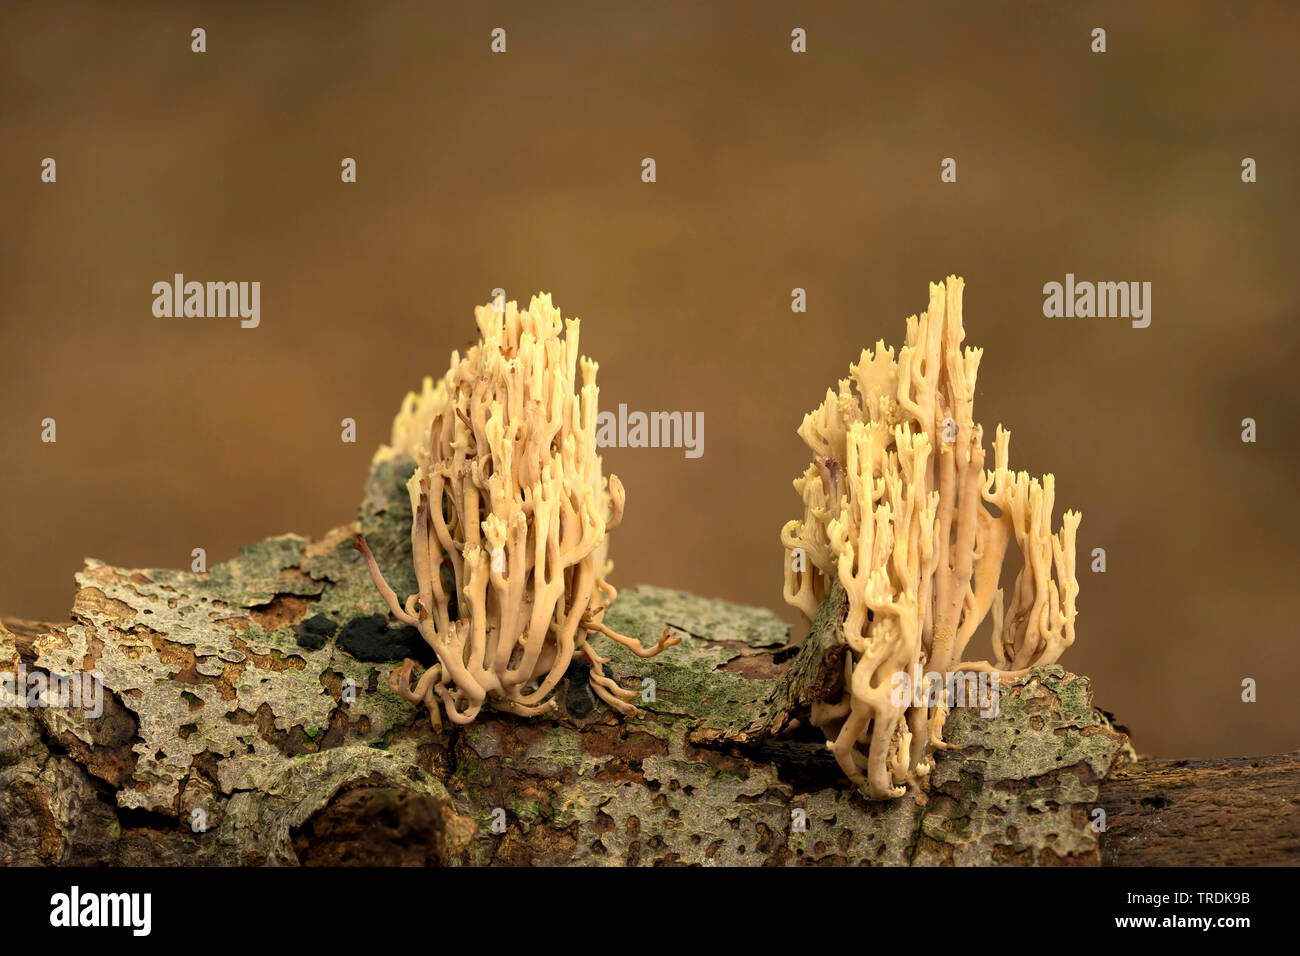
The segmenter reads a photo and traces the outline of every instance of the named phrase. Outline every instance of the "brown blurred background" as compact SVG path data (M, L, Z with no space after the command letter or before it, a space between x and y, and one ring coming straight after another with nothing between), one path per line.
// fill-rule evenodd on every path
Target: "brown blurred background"
M928 281L964 274L968 343L984 347L976 420L1011 428L1013 467L1057 474L1057 506L1082 509L1078 641L1063 663L1093 677L1098 701L1132 727L1140 751L1183 758L1295 749L1300 650L1294 618L1297 310L1294 288L1297 133L1296 7L1279 4L1039 4L497 3L436 9L423 4L5 4L0 26L0 613L61 619L84 555L132 567L188 566L194 546L223 561L243 543L288 530L315 535L353 518L369 459L404 394L473 336L472 310L500 286L522 302L540 288L583 322L583 350L601 363L602 406L705 412L705 457L688 461L678 449L608 450L605 463L628 487L628 517L613 539L616 584L653 583L770 607L782 613L779 527L800 509L790 483L808 459L793 429L869 342L902 343L905 317L926 308ZM262 282L262 327L243 331L236 320L153 318L151 285L178 272L190 279ZM1085 280L1152 281L1152 324L1043 318L1041 286L1070 272ZM1107 549L1108 573L1087 572L1092 548ZM808 30L808 54L790 53L791 28ZM344 156L358 159L358 184L339 182ZM1094 26L1108 29L1108 53L1089 52ZM1239 181L1244 156L1258 160L1258 184ZM808 314L791 314L792 288L808 290ZM341 418L359 422L356 445L339 441ZM1240 702L1242 678L1258 680L1259 703ZM507 29L508 53L490 53L490 30ZM58 444L41 444L40 421L57 419ZM193 27L207 29L208 53L189 52ZM1239 440L1244 416L1258 420L1258 444ZM58 183L40 183L40 161L57 159ZM940 183L940 161L957 159L958 182ZM641 183L640 161L657 160L658 183Z

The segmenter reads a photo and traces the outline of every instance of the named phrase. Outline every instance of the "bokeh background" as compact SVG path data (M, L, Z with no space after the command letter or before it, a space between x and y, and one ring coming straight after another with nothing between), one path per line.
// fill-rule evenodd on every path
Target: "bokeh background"
M613 539L616 584L653 583L770 607L782 614L779 529L800 507L790 483L808 459L793 429L868 343L902 344L905 317L926 308L928 281L965 275L967 342L984 347L976 420L1010 427L1015 468L1057 474L1057 506L1082 509L1078 640L1064 663L1093 677L1098 703L1118 713L1145 754L1184 757L1273 752L1297 747L1297 331L1295 284L1298 12L1294 4L750 3L4 4L0 28L0 614L62 619L85 555L132 567L187 566L194 546L223 561L243 543L288 530L315 535L353 518L369 459L404 394L473 338L472 308L499 286L521 301L541 289L583 322L583 350L601 362L602 406L705 412L705 456L692 461L674 449L609 449L605 462L628 486L628 517ZM178 271L193 279L261 281L262 327L243 331L234 320L154 319L151 286ZM1153 282L1151 327L1137 331L1121 320L1043 318L1041 286L1070 272L1082 279ZM342 157L358 159L359 183L340 183ZM1090 53L1091 28L1108 30L1108 53ZM355 446L339 441L341 418L360 423ZM1086 571L1093 547L1108 553L1105 575ZM508 53L489 52L492 28L507 29ZM193 27L207 29L208 53L189 52ZM789 51L794 26L808 31L808 54ZM40 161L57 159L58 183L40 183ZM1240 421L1257 419L1259 443L1242 444ZM657 160L658 183L640 182L642 157ZM790 312L792 288L807 289L808 313ZM958 182L940 183L942 158L957 159ZM1240 182L1245 156L1258 160L1258 184ZM57 419L57 445L39 441L44 417ZM1240 702L1244 677L1258 680L1258 703Z

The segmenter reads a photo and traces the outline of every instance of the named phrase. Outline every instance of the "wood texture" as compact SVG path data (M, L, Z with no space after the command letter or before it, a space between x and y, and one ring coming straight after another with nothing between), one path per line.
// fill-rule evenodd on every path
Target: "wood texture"
M1107 813L1107 828L1100 839L1103 864L1143 866L1186 865L1300 865L1300 752L1269 756L1210 760L1147 760L1115 770L1101 785L1101 798Z

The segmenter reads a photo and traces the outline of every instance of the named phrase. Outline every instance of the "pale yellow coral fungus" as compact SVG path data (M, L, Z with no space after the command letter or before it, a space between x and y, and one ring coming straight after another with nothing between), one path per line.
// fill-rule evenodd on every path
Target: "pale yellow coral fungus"
M793 483L804 501L804 518L785 525L785 599L812 620L835 575L848 595L848 611L843 634L848 648L843 697L814 704L811 715L845 773L875 798L899 797L908 785L922 786L931 768L930 753L941 746L947 702L928 691L956 671L984 671L1012 677L1030 666L1053 663L1073 641L1077 586L1074 558L1079 512L1066 511L1059 534L1051 531L1055 479L1049 473L1040 480L1008 469L1009 431L997 428L994 468L986 471L981 428L973 420L973 396L982 349L961 348L963 279L950 276L944 285L931 284L928 311L908 319L906 343L897 355L881 341L850 367L850 374L803 423L798 432L815 455L811 466ZM961 663L967 645L985 618L991 616L992 661ZM1004 557L1013 538L1024 559L1007 603L999 586Z
M621 714L637 713L628 701L637 695L608 678L587 636L600 632L646 658L679 641L667 633L650 649L605 627L602 616L617 594L605 579L605 537L620 521L626 500L617 476L604 479L596 444L597 364L578 354L579 321L563 322L549 295L540 295L522 312L514 302L475 309L481 339L463 358L453 352L450 370L439 383L426 378L421 393L408 395L394 422L392 441L379 457L405 452L414 456L418 466L408 485L413 510L412 551L419 591L402 603L384 579L363 539L357 539L373 580L395 617L418 628L437 656L437 663L413 682L411 660L392 675L390 684L408 701L425 704L436 727L444 713L454 724L470 723L485 707L529 717L556 709L553 693L576 655L586 659L593 691Z

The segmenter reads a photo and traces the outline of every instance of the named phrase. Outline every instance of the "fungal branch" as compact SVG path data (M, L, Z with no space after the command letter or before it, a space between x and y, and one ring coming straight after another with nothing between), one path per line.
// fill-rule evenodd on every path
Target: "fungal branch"
M602 620L617 591L608 583L607 536L621 521L626 495L617 476L603 477L595 438L598 407L597 364L579 355L579 320L563 320L548 295L540 295L522 312L513 301L500 310L487 305L474 310L481 337L463 358L453 352L449 373L438 383L426 378L421 393L408 395L394 421L392 442L377 457L409 452L418 465L407 486L413 510L411 545L418 590L402 603L386 582L363 538L355 539L374 583L396 618L419 629L438 661L416 679L411 659L391 675L390 686L407 701L425 704L436 728L444 715L455 724L470 724L484 707L531 717L556 709L554 692L576 654L588 661L593 691L620 714L638 714L631 702L638 692L621 687L603 672L604 658L587 641L592 632L602 634L649 658L681 640L668 632L651 648L609 629Z
M1055 477L1035 478L1008 470L1009 431L997 428L993 469L986 471L982 429L973 420L973 399L982 349L961 348L963 279L950 276L944 285L931 284L928 311L908 319L906 341L897 356L881 342L862 356L797 431L814 454L812 465L793 483L804 504L804 518L787 523L780 534L786 549L784 597L811 622L835 578L848 597L844 692L838 699L815 702L811 714L844 772L874 798L892 798L925 783L941 740L948 704L935 685L960 671L987 671L1014 679L1031 666L1052 664L1073 641L1077 591L1074 554L1079 512L1066 511L1059 533L1051 533ZM985 618L991 618L991 661L963 662L966 647ZM1008 601L1000 587L1004 559L1013 539L1024 559Z

